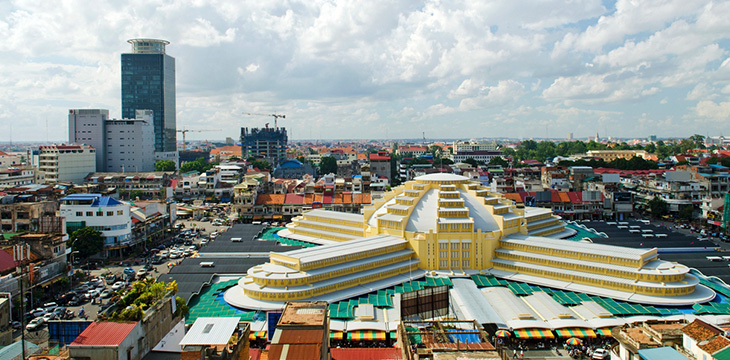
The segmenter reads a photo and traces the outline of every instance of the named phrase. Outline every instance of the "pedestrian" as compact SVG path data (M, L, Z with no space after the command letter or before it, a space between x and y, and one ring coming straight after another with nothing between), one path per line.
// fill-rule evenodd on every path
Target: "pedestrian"
M522 350L520 350L520 359L523 359L524 357L524 351Z
M515 349L517 348L513 349L513 359L516 359L517 357L517 349Z

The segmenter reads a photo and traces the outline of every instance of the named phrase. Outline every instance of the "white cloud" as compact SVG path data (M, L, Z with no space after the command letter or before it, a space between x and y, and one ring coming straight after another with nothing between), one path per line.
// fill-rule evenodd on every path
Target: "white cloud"
M176 58L178 126L221 127L220 133L205 133L199 136L224 138L241 126L242 112L283 112L294 138L367 138L411 136L416 123L442 136L456 138L481 130L484 136L530 136L531 129L551 126L550 134L574 132L576 136L588 136L608 124L629 136L658 128L674 136L682 136L683 128L722 115L725 102L720 97L730 92L730 2L662 0L604 2L600 0L572 2L545 0L526 6L518 2L445 2L437 0L357 1L353 0L271 1L188 0L157 2L134 0L130 2L97 1L91 6L79 0L67 0L50 7L42 2L7 2L0 6L0 125L17 118L32 125L14 127L15 138L45 140L34 128L54 125L60 141L66 135L64 118L68 108L88 107L107 108L118 118L120 101L120 54L131 49L126 39L141 37L168 39L168 53ZM713 128L730 134L730 122L724 121ZM246 124L262 126L266 119L246 119ZM499 121L517 123L522 126L505 126Z
M235 40L236 29L232 28L228 28L223 35L212 25L210 21L201 18L197 18L195 23L187 28L182 34L181 43L187 45L198 47L206 47L216 45L223 43L229 43Z
M722 121L726 122L730 117L730 101L716 103L710 100L705 100L700 102L696 105L695 110L697 116L715 121Z

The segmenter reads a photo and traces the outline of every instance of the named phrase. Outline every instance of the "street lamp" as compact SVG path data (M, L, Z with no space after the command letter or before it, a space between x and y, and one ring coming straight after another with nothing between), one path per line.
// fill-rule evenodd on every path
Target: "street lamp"
M73 282L74 270L73 261L74 255L78 254L80 252L78 251L73 251L68 255L71 257L69 269L69 282L70 288L73 288Z

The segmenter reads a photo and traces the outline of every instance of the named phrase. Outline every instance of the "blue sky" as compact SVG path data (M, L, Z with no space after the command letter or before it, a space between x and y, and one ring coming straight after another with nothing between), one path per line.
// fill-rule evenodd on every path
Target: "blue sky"
M221 139L239 134L240 126L259 127L272 119L243 115L250 112L287 114L279 124L288 128L293 139L312 138L330 139L419 138L424 131L429 138L527 137L585 137L594 135L624 137L710 135L730 135L730 1L660 1L650 0L590 1L477 1L460 3L440 1L167 1L93 2L68 0L49 6L45 1L8 1L0 3L0 125L12 129L12 141L66 140L68 108L107 108L116 119L120 116L120 53L130 51L129 38L159 38L171 41L166 51L177 61L177 128L221 130L188 134L188 139ZM10 131L3 131L0 141L9 141Z

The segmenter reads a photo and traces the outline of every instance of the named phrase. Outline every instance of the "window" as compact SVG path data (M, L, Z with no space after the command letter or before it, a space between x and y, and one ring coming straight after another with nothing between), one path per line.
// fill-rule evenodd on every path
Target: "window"
M114 214L114 212L112 211L107 211L106 214L106 216L113 216Z
M83 216L83 212L79 211L77 211L76 214L76 216Z
M470 247L470 243L462 243L462 249L469 249Z
M89 211L87 211L86 214L86 216L93 216L93 212Z
M471 267L470 266L470 260L462 260L462 267L467 268Z
M454 249L459 249L459 243L451 243L451 248Z
M448 249L448 243L440 243L439 246L440 249Z
M468 251L462 251L462 257L467 258L471 257L470 256L470 252Z
M452 251L451 253L451 257L454 258L458 258L459 256L459 252L457 251Z
M452 260L451 263L451 267L454 268L458 268L459 266L459 261L457 260Z
M441 268L445 268L448 267L448 260L441 260L439 264Z
M441 251L439 254L440 258L447 258L448 256L448 252L446 251Z

